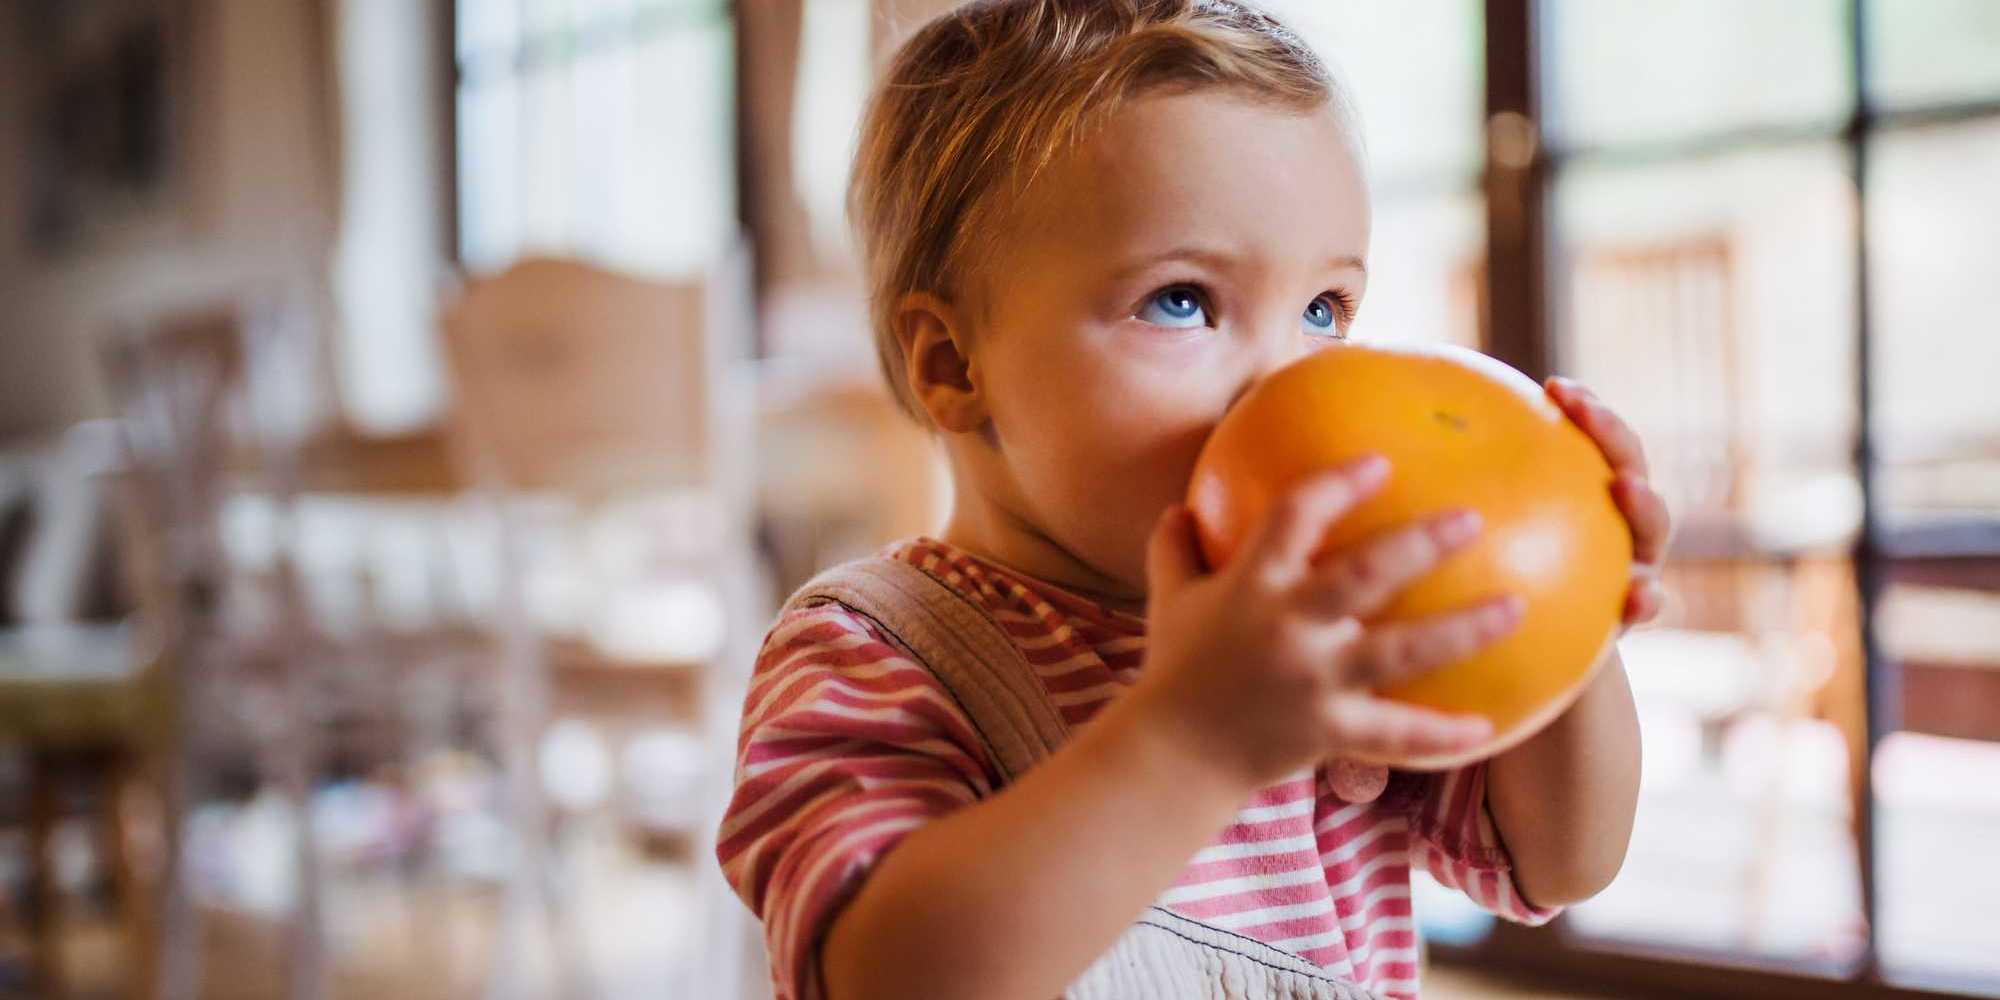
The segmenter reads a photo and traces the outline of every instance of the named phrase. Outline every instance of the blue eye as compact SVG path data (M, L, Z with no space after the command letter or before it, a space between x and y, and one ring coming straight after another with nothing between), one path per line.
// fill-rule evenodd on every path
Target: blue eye
M1326 294L1315 298L1306 308L1302 317L1307 333L1320 336L1338 334L1339 323L1346 311L1344 305L1331 294Z
M1199 289L1185 285L1176 285L1161 289L1148 298L1135 314L1135 318L1156 325L1173 328L1192 328L1206 325L1208 320Z

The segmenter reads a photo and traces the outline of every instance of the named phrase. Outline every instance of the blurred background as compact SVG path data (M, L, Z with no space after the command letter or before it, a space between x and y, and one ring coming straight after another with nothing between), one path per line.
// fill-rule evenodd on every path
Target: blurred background
M756 931L711 860L742 683L776 602L817 568L938 525L949 494L928 441L896 415L876 375L842 195L861 102L887 51L943 0L0 0L0 997L754 997L768 995ZM1633 852L1615 885L1546 929L1497 926L1430 884L1416 888L1436 996L2000 996L2000 329L2000 3L1986 0L1269 0L1342 69L1366 119L1377 207L1370 296L1357 336L1473 344L1526 370L1583 377L1639 425L1680 523L1665 619L1623 643L1645 724L1645 781Z

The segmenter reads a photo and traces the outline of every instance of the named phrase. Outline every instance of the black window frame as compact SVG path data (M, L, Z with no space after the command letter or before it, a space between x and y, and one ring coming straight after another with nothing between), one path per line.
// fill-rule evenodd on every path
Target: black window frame
M1837 142L1843 151L1857 203L1851 276L1856 292L1854 403L1858 420L1851 455L1862 498L1862 521L1849 554L1855 570L1867 721L1864 761L1872 761L1883 738L1904 728L1905 679L1875 625L1889 583L1928 583L2000 592L2000 515L1888 525L1884 515L1874 414L1877 400L1873 372L1877 346L1870 310L1870 151L1877 139L1913 128L2000 119L2000 97L1888 108L1875 105L1870 86L1868 0L1847 0L1843 14L1851 91L1849 115L1829 125L1779 125L1732 129L1663 142L1596 146L1545 142L1547 118L1543 86L1545 6L1541 0L1485 0L1486 23L1488 278L1484 324L1486 351L1539 379L1552 371L1560 332L1549 311L1561 270L1552 250L1551 194L1566 168L1579 163L1637 166L1695 159L1718 153ZM1729 952L1585 939L1556 923L1536 929L1500 923L1478 944L1432 946L1436 959L1622 996L1860 997L1926 998L2000 996L2000 978L1929 977L1920 970L1885 970L1880 959L1879 843L1871 769L1863 766L1851 785L1866 932L1860 956L1852 963L1784 962ZM1950 734L2000 741L2000 718L1991 725ZM1991 679L1970 695L2000 705L2000 679ZM1701 557L1750 562L1761 553L1728 549Z

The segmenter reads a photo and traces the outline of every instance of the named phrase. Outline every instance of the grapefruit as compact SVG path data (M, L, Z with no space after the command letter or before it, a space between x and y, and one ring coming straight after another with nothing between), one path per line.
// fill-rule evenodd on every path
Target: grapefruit
M1320 552L1336 551L1376 533L1453 509L1474 509L1484 518L1481 536L1402 592L1370 622L1401 621L1446 612L1511 593L1526 601L1522 621L1514 632L1472 656L1379 692L1385 698L1446 712L1482 714L1494 724L1491 739L1463 754L1375 761L1408 769L1441 769L1490 756L1527 738L1565 709L1585 685L1620 625L1632 558L1629 528L1611 497L1612 470L1596 445L1555 406L1535 382L1501 362L1465 348L1338 342L1263 378L1231 408L1202 449L1188 492L1201 548L1212 569L1227 564L1280 494L1308 474L1374 453L1392 463L1386 485L1330 528Z

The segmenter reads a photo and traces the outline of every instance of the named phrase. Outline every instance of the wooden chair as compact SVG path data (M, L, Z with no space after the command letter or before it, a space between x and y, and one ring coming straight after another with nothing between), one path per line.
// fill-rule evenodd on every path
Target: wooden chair
M469 283L442 316L445 351L455 393L449 433L465 478L488 499L502 521L505 573L501 743L523 830L543 830L545 809L529 757L563 692L551 683L551 667L580 650L577 641L554 642L525 599L524 577L533 570L524 548L531 504L555 502L571 524L556 528L575 543L591 518L632 502L662 504L661 536L635 543L672 541L628 563L693 581L714 595L724 614L724 644L694 662L629 664L633 671L680 673L694 680L693 717L661 719L635 701L638 717L608 722L621 733L637 725L677 724L700 736L703 810L718 806L728 779L733 713L764 611L750 538L750 443L742 432L750 401L729 364L747 341L736 276L728 272L697 285L651 281L571 260L531 259ZM708 905L727 907L731 899L708 863L714 818L699 809L683 831ZM741 914L717 911L706 926L721 938ZM591 584L608 593L629 580L602 571ZM742 943L723 939L708 953L727 954ZM591 645L589 633L568 638Z
M204 924L186 861L192 806L225 774L240 773L267 781L297 815L307 815L318 754L315 682L326 665L304 621L290 562L281 555L273 572L254 578L230 560L222 534L227 499L241 492L262 493L286 511L296 494L301 407L310 403L286 375L310 375L311 327L273 300L263 305L231 304L161 316L112 336L103 346L103 372L122 447L120 473L129 560L155 694L147 705L146 784L157 800L159 856L147 915L154 943L140 977L150 983L141 995L190 996L222 979L204 969ZM292 910L277 930L284 995L304 998L323 994L327 973L315 823L296 823L289 846L294 884ZM267 614L236 615L233 601L255 589Z
M765 459L758 483L761 526L774 563L774 597L782 598L817 572L845 559L863 556L899 538L938 531L949 486L942 456L929 436L902 413L872 372L829 376L808 372L784 372L767 366L759 422L760 452Z
M129 835L129 803L150 723L148 678L132 635L113 605L78 588L111 556L109 523L100 516L112 452L100 426L88 426L41 452L0 456L0 611L0 741L21 747L26 766L21 797L26 813L9 811L1 821L26 825L27 910L36 985L45 996L63 996L69 983L62 957L63 897L57 886L54 834L58 821L74 814L79 792L86 796L84 814L93 827L98 869L111 887L125 936L129 969L143 969L149 956L145 909ZM145 982L137 974L126 985L137 991Z
M1751 468L1752 399L1737 320L1736 261L1727 234L1706 233L1675 240L1633 246L1589 246L1579 249L1572 273L1573 328L1580 333L1565 340L1561 365L1615 404L1646 440L1654 480L1682 520L1729 516L1741 509Z
M1627 643L1635 649L1678 637L1710 644L1706 654L1683 657L1655 672L1633 671L1639 697L1681 698L1702 722L1705 748L1714 753L1724 729L1754 713L1785 724L1818 717L1839 726L1848 742L1851 784L1865 766L1852 572L1838 537L1801 547L1795 538L1775 546L1763 539L1753 516L1761 462L1754 425L1756 404L1738 316L1738 261L1728 233L1699 234L1636 245L1597 245L1578 248L1570 277L1574 309L1561 367L1590 384L1636 426L1646 443L1652 472L1680 527L1665 577L1671 596L1660 633L1634 635ZM1782 754L1765 776L1768 786L1753 821L1753 844L1743 876L1742 927L1759 927L1775 887L1769 860L1778 847L1784 789L1792 778Z

